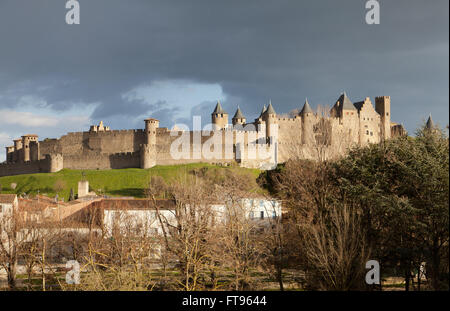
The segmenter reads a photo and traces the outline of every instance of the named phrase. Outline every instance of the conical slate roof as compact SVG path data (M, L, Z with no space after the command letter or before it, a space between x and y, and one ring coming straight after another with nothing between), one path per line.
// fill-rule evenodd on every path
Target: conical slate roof
M270 114L276 114L276 113L273 107L271 102L270 102L268 107L266 111L265 112L265 113Z
M267 109L265 105L264 105L260 115L260 117L265 113Z
M301 116L302 115L305 113L313 113L313 111L310 106L307 100L308 99L306 99L303 107L301 111L300 112Z
M426 123L426 128L431 129L435 127L434 123L432 119L431 114L430 114L428 119Z
M238 107L234 116L233 119L241 119L245 118L242 112L239 107Z
M213 110L213 114L227 114L223 108L222 107L219 101L218 101L214 111Z
M341 104L341 110L357 110L356 108L347 96L345 92L339 97L338 102L342 103Z

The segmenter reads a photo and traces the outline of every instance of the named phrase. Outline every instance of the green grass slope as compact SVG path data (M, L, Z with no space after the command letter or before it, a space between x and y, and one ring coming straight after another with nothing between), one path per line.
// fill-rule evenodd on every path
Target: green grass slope
M91 190L95 192L112 196L130 196L141 198L145 196L145 190L147 187L151 176L161 176L167 183L184 174L190 174L194 169L211 170L221 170L234 169L244 173L248 173L256 179L261 172L260 170L235 167L231 168L211 165L202 163L179 165L165 166L158 166L148 169L140 169L136 168L107 170L71 170L65 169L56 173L46 173L21 175L0 177L1 193L32 194L40 193L50 196L55 196L57 187L64 188L58 192L60 198L68 199L71 187L76 195L78 182L81 178L84 171L85 178L89 181ZM15 189L10 188L12 183L18 184Z

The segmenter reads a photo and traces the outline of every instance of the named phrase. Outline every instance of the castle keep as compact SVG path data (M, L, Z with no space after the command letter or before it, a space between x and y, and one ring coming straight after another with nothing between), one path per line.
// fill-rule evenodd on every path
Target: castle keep
M248 122L239 107L229 125L229 115L218 102L212 114L213 131L183 131L160 128L158 120L151 118L144 120L146 129L112 130L101 122L98 126L92 125L88 132L73 132L56 139L46 139L39 141L37 135L29 134L15 140L13 145L6 148L6 162L0 165L0 176L45 172L56 172L64 168L73 169L94 169L149 168L156 165L167 165L200 162L228 164L235 163L243 167L267 169L273 168L276 164L292 158L317 159L329 159L345 154L348 148L357 145L362 146L405 134L403 127L391 121L389 96L375 97L375 107L369 98L353 104L344 92L338 99L330 110L314 112L306 100L300 112L288 115L277 115L272 103L263 108L259 117L252 122ZM174 148L183 150L182 156L174 156ZM213 156L207 156L213 151Z

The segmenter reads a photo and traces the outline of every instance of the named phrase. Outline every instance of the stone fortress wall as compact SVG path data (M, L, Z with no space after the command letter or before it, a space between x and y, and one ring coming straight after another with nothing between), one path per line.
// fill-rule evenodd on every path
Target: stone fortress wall
M394 136L405 135L404 127L390 121L390 96L375 97L375 107L369 97L353 104L344 92L338 99L330 111L314 112L307 101L299 113L289 117L278 115L271 103L263 109L259 117L249 124L239 107L229 125L228 115L218 102L212 116L213 130L209 132L177 131L159 127L159 121L151 118L145 120L145 129L121 130L112 130L101 122L98 126L92 125L88 131L69 133L57 139L45 139L39 142L37 135L25 135L20 139L14 140L14 145L6 148L7 158L5 163L0 164L0 176L46 172L56 172L64 168L73 169L97 169L148 168L158 165L169 165L202 162L228 164L236 163L243 167L267 169L273 168L277 163L284 162L291 158L316 159L320 157L329 159L345 154L348 148L355 145L363 146L372 143L376 143ZM184 151L174 158L173 149ZM209 154L216 148L221 148L219 153ZM272 152L270 157L262 156L263 152ZM254 146L262 149L255 153Z

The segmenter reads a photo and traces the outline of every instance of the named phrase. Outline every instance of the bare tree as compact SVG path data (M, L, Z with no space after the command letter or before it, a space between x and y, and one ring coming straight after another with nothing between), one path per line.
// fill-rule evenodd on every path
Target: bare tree
M278 282L280 290L284 292L283 275L283 269L287 266L287 262L289 258L289 248L286 241L287 237L286 231L288 228L282 221L281 215L277 215L274 217L268 218L266 226L263 227L264 231L257 236L261 240L263 261L262 262L263 268ZM267 210L267 214L270 215L273 210Z
M252 269L259 266L261 258L261 245L257 238L258 228L257 224L246 217L248 211L242 201L228 201L225 221L222 225L218 236L222 259L222 266L232 270L233 274L233 279L232 288L235 290L250 290L253 286L251 276Z
M319 216L317 222L305 228L304 243L309 264L312 269L312 276L314 279L314 283L318 284L320 289L329 290L347 290L360 289L364 287L364 272L365 264L369 258L370 252L366 245L366 241L360 219L359 215L350 208L345 205L343 206L337 206L331 210L327 216Z
M5 270L7 274L7 278L9 289L16 289L16 276L18 259L25 242L27 238L26 235L20 233L23 223L17 210L14 209L7 213L4 213L0 218L0 264Z
M262 256L262 241L257 237L261 232L261 228L257 221L253 220L249 216L254 206L247 200L255 196L254 189L247 180L248 176L239 173L234 171L228 171L223 179L215 183L215 193L218 201L223 203L225 208L222 215L222 221L217 224L217 235L216 240L220 250L221 264L223 268L231 269L233 273L233 279L232 288L235 290L246 290L254 288L255 285L251 277L252 271L260 267Z
M175 202L174 210L172 215L162 214L160 209L157 208L157 213L165 238L165 245L166 249L175 259L182 276L183 276L179 283L184 290L199 290L203 285L198 283L203 277L203 272L208 256L208 243L210 237L212 223L214 216L210 205L211 196L204 185L203 181L196 177L188 177L189 180L179 181L174 183L170 190Z
M155 238L151 233L151 220L135 215L130 214L125 211L118 211L111 228L104 228L103 235L91 236L88 243L88 247L85 254L81 259L81 263L83 274L80 284L75 287L76 289L89 290L152 290L155 285L155 282L151 275L152 265L152 261L155 257L157 246ZM64 290L73 288L65 286Z

